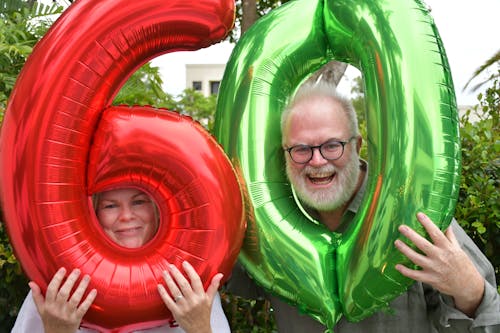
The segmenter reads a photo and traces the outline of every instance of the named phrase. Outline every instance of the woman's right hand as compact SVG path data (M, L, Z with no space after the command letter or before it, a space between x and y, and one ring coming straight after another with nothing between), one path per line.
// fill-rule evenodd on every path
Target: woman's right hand
M96 289L91 290L85 299L81 302L90 281L90 276L86 275L82 278L75 291L71 293L80 275L80 269L74 269L64 282L63 281L66 275L66 268L60 268L53 277L48 286L45 297L42 295L40 287L34 281L28 282L32 292L34 301L43 323L45 333L72 333L76 332L80 325L82 318L88 310L95 299L97 293Z

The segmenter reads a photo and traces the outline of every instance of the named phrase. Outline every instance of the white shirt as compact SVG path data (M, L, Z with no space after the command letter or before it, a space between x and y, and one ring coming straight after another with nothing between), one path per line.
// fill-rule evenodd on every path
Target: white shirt
M30 291L23 303L11 333L44 333L44 330L41 318L34 303L31 291ZM213 333L230 333L230 328L227 319L223 311L219 294L217 294L214 298L211 315L211 325ZM150 333L185 333L185 331L179 327L171 327L168 324L163 326L143 330L135 331L135 333L139 333L143 332ZM94 333L97 331L85 328L80 328L75 332L82 333Z

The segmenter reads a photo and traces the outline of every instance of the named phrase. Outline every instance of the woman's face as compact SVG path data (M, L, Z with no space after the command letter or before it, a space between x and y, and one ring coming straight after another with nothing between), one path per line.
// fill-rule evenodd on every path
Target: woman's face
M152 239L156 232L158 227L158 221L155 210L155 206L151 199L147 194L140 190L132 188L123 188L99 193L98 200L96 206L96 214L99 221L105 232L113 241L122 246L129 248L136 248L142 246Z

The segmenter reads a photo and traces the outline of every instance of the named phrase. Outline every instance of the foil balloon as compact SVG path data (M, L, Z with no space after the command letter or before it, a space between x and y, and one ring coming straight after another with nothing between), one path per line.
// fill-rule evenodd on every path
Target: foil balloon
M442 230L450 224L457 198L460 173L460 154L457 110L450 70L438 32L425 6L419 0L401 0L389 1L353 0L327 1L293 0L269 13L246 32L233 50L221 84L216 117L216 135L245 181L248 228L240 260L257 283L332 329L342 315L351 321L358 321L388 306L389 302L404 291L412 282L397 272L394 267L397 263L412 264L394 248L394 242L400 235L396 227L405 223L424 235L424 230L414 217L417 211L424 211ZM319 222L305 215L296 201L286 177L284 155L281 145L280 116L290 97L308 76L330 60L339 60L356 66L364 74L369 168L367 189L359 210L344 233L330 232Z
M110 107L113 97L132 72L152 57L168 52L199 49L220 41L233 26L234 4L230 0L162 1L89 0L75 2L56 22L35 48L19 76L7 108L0 139L0 170L3 181L0 192L8 233L16 255L27 275L45 289L57 269L63 266L70 270L76 267L92 277L90 288L98 289L97 298L81 324L103 332L109 331L120 332L147 328L168 322L172 318L155 289L168 262L178 265L185 259L191 262L207 287L212 276L219 271L229 275L241 245L245 227L241 191L232 165L213 137L192 119L149 107ZM161 217L159 231L149 243L139 249L125 249L109 240L99 226L89 199L92 194L102 190L119 187L137 187L149 193L158 205Z

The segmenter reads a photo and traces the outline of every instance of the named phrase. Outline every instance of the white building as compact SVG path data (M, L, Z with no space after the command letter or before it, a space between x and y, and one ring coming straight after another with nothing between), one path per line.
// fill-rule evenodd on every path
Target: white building
M193 89L202 93L206 97L212 94L217 94L219 90L220 83L222 79L224 71L226 64L186 64L186 88Z

